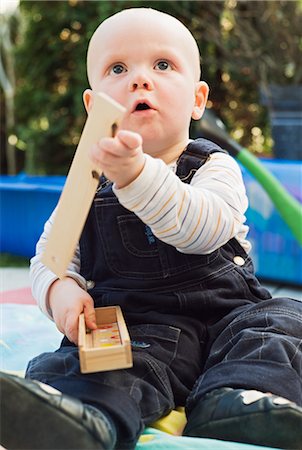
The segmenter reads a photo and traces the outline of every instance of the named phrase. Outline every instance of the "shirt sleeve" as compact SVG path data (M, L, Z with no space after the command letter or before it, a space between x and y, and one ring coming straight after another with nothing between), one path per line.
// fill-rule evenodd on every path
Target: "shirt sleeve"
M195 174L190 184L182 182L162 160L153 158L147 155L145 166L139 177L126 187L119 189L113 186L114 192L123 206L132 211L145 223L149 226L156 237L177 248L179 252L195 254L208 254L220 247L233 237L237 238L246 250L249 251L250 245L246 239L248 228L244 223L246 219L244 215L248 205L246 193L240 168L234 159L230 156L220 152L211 154L209 159Z
M44 250L49 233L52 225L56 210L54 211L44 226L44 230L36 246L36 255L30 260L30 279L33 295L42 312L51 319L52 319L51 311L49 305L48 294L51 284L59 278L41 262L41 257ZM80 250L78 245L74 254L73 258L68 267L66 275L74 279L82 288L86 290L86 281L80 274Z

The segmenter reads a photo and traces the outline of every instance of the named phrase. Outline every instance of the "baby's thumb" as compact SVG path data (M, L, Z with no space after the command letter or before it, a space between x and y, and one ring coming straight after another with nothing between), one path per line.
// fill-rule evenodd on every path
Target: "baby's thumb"
M84 314L85 322L87 327L93 330L97 328L96 321L96 317L93 301L86 301L84 305Z
M142 146L142 139L141 135L135 132L124 130L119 130L117 134L117 138L127 147L131 149L137 149L137 148Z

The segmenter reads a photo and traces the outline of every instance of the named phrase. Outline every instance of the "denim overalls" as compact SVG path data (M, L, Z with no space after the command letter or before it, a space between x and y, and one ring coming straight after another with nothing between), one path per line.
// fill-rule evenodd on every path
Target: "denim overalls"
M134 365L131 369L80 375L77 348L64 337L59 351L40 355L29 363L27 376L41 381L108 412L118 425L120 440L124 447L132 448L143 426L151 423L177 406L186 404L189 411L207 391L223 386L240 387L274 392L302 405L302 302L285 298L273 299L267 290L261 287L254 275L252 262L235 238L209 255L191 255L180 253L173 247L157 239L152 232L137 216L120 205L112 190L111 183L102 177L80 241L81 261L81 273L87 281L87 289L95 301L95 306L121 305L132 341ZM177 174L183 182L190 183L195 172L205 163L212 153L223 150L209 141L199 139L190 143L177 162Z

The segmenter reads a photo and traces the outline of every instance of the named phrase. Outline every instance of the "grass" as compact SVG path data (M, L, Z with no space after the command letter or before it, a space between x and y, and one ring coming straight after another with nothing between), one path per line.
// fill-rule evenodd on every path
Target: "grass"
M0 253L0 267L29 267L29 258L22 256L9 254L7 253Z

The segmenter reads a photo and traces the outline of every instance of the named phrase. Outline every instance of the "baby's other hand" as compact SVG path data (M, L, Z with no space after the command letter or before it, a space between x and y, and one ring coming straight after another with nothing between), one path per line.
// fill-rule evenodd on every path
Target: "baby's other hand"
M62 280L56 280L51 286L49 292L49 304L52 312L53 318L59 331L63 333L69 340L75 344L78 344L78 327L79 317L81 313L84 313L86 326L91 329L97 329L93 298L89 294L78 285L76 281L69 277Z
M131 131L119 130L114 138L104 138L91 148L90 156L93 163L100 167L100 168L107 178L114 182L117 188L122 188L134 181L141 172L145 163L145 157L142 148L142 137L137 133Z

